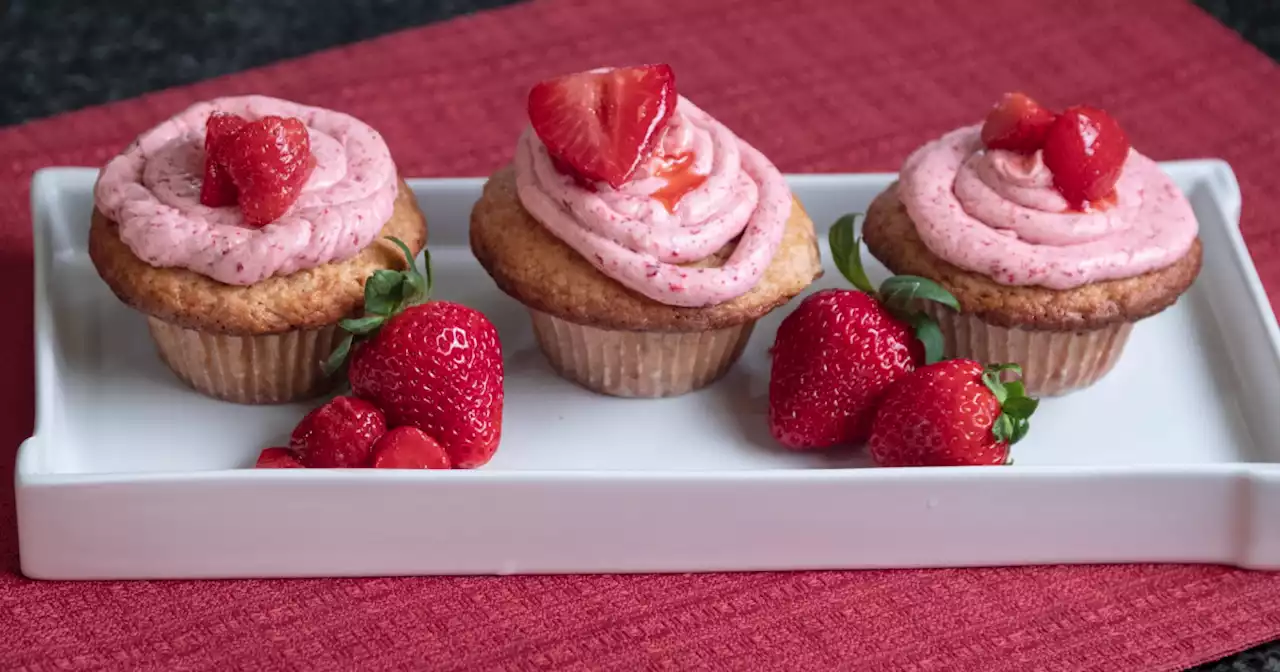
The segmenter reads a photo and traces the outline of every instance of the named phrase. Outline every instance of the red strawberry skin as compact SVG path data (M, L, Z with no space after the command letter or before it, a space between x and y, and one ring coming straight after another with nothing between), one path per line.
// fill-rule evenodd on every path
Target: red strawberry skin
M304 466L298 459L290 449L283 447L273 447L262 450L255 465L255 468L303 468Z
M1130 142L1117 121L1103 110L1084 106L1067 108L1051 126L1044 142L1043 157L1044 164L1053 174L1054 184L1070 205L1078 210L1087 211L1091 206L1111 198L1130 150Z
M890 385L923 363L924 351L908 325L895 318L873 297L858 290L828 289L811 294L781 323L772 352L772 367L769 391L769 425L772 436L785 447L802 450L861 443L869 436L876 404Z
M941 466L1000 465L1006 462L1009 452L1008 442L996 442L992 432L993 425L1001 412L1000 402L982 380L983 366L974 360L957 359L943 361L919 369L895 384L885 396L875 417L869 444L870 457L880 466Z
M566 75L538 83L531 89L528 99L528 113L533 130L559 164L571 168L577 176L590 181L604 181L615 189L626 183L640 164L652 151L676 105L675 75L668 64L656 64L631 67L602 69Z
M235 205L237 201L237 190L226 168L226 157L232 138L249 121L237 115L222 113L215 113L206 121L205 158L203 180L201 185L200 202L209 207L222 207Z
M503 361L497 331L483 313L453 302L433 301L409 307L389 320L368 340L356 345L349 360L348 377L353 393L382 407L391 426L414 426L440 442L445 448L453 468L476 468L489 462L500 442L503 404Z
M390 430L380 438L374 446L372 466L376 468L405 469L449 469L451 465L445 449L434 439L415 427L405 426Z
M1056 118L1055 114L1022 93L1006 93L988 115L981 130L981 139L986 148L1006 150L1026 154L1033 154L1042 148L1047 135Z
M261 227L282 217L297 200L315 165L314 158L311 153L307 128L299 119L268 116L261 119L246 123L235 135L225 153L227 171L238 191L238 200L246 225Z
M382 411L366 400L348 396L339 396L308 413L295 428L290 438L290 447L304 466L314 468L356 468L369 466L373 445L387 430L386 420Z

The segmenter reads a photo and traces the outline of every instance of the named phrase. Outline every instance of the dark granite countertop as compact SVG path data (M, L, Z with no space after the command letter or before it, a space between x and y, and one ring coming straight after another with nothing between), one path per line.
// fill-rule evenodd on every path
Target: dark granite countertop
M513 4L512 0L181 0L0 0L0 126L188 83L476 11Z
M6 125L199 80L479 10L510 4L516 0L362 0L172 0L166 4L145 0L114 0L110 2L86 2L82 0L10 0L0 3L0 126ZM1275 59L1280 59L1280 0L1195 0L1202 7ZM1280 672L1280 641L1198 668L1196 672Z

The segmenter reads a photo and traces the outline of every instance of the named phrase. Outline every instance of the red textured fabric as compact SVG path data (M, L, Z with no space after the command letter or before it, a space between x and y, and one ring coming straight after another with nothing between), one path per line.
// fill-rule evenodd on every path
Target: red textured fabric
M47 165L100 165L142 130L192 101L217 94L262 92L352 112L383 131L406 175L481 175L508 158L523 121L526 86L542 75L606 64L667 60L677 71L680 90L747 138L789 172L892 170L919 143L979 115L1001 91L1023 88L1054 107L1081 100L1107 107L1121 119L1137 147L1159 159L1224 156L1237 171L1244 196L1244 233L1274 298L1280 288L1279 235L1271 214L1280 209L1276 156L1280 155L1280 74L1274 64L1189 4L1167 1L998 0L982 3L861 2L824 0L626 0L546 0L417 30L175 90L0 131L0 310L11 318L0 339L11 384L0 389L0 445L11 451L32 429L31 263L27 187L32 170ZM710 575L112 583L39 583L18 578L11 478L0 474L0 537L10 573L0 578L0 668L32 670L451 669L1026 670L1170 670L1212 659L1280 635L1280 575L1198 566L1136 566Z

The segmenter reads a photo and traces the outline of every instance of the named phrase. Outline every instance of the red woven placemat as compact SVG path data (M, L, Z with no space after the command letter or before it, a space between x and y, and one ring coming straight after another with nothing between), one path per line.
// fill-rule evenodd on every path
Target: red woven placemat
M1268 288L1280 289L1279 234L1268 216L1280 206L1276 184L1280 75L1273 63L1187 3L1111 2L864 3L824 0L627 0L548 0L411 31L246 73L0 131L0 307L11 319L0 340L13 383L0 389L0 445L13 448L31 431L31 262L27 188L32 170L44 165L99 165L145 128L198 98L230 93L267 93L352 112L383 131L406 175L483 175L508 158L521 125L526 87L538 76L609 63L666 61L675 65L681 90L792 172L891 170L921 141L970 121L1005 89L1025 89L1053 106L1084 100L1107 107L1122 119L1137 147L1159 159L1219 156L1231 161L1243 189L1245 234ZM1195 566L1137 566L676 576L459 578L207 582L37 583L18 577L12 491L0 493L0 536L11 573L0 578L0 665L7 669L458 669L610 669L1103 670L1174 669L1218 657L1280 635L1280 575Z

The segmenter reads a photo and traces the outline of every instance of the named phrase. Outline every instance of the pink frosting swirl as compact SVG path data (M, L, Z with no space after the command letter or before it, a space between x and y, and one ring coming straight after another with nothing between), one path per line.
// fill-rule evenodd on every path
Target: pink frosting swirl
M681 96L653 156L641 166L633 180L616 190L601 182L589 190L556 168L545 146L529 128L517 145L515 164L518 193L523 206L549 230L606 275L638 293L667 305L691 307L714 305L741 296L757 284L779 248L792 207L792 194L780 173L762 154ZM684 195L671 211L653 195L668 184L662 173L666 157L693 154L691 170L706 179ZM677 265L704 259L741 236L730 258L719 268L690 268Z
M961 268L986 275L1000 285L1033 285L1062 290L1100 281L1131 277L1170 265L1186 254L1199 231L1190 203L1155 162L1131 149L1116 187L1116 202L1110 207L1089 212L1074 211L1056 189L1039 153L1029 157L1002 150L984 150L978 125L955 130L915 151L905 162L900 173L899 195L926 246L936 255Z
M156 267L183 267L229 285L249 285L264 279L350 258L372 242L392 214L399 184L395 165L383 138L369 126L346 114L262 96L229 97L198 103L140 136L124 152L106 164L95 186L96 207L119 225L120 237L139 258ZM261 228L246 227L238 207L209 208L198 201L203 173L205 122L216 111L234 113L252 120L271 115L300 118L307 127L316 166L297 201L283 217Z

